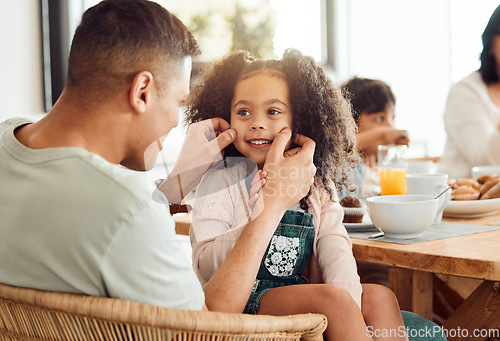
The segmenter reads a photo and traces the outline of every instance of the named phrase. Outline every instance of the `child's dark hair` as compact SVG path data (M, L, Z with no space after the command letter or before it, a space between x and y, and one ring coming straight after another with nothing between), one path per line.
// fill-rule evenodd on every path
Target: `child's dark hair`
M352 108L352 112L354 120L358 125L361 113L377 113L383 111L390 104L395 105L396 99L390 87L385 82L378 80L365 78L353 77L342 86L342 89L346 98L351 101Z
M320 66L316 64L312 57L304 56L296 49L287 49L281 60L257 60L249 53L245 51L234 51L214 65L213 69L207 75L203 83L198 85L193 91L188 102L186 117L186 123L191 123L214 117L221 117L230 123L230 107L237 82L250 74L261 70L281 75L288 84L293 117L293 134L300 134L315 140L316 146L313 161L317 168L316 177L316 182L327 190L333 201L334 185L339 192L347 180L346 168L351 168L358 162L359 157L355 148L355 140L356 126L353 120L349 104L343 96L339 88L335 86ZM307 210L308 206L307 201L309 194L300 201L301 208Z

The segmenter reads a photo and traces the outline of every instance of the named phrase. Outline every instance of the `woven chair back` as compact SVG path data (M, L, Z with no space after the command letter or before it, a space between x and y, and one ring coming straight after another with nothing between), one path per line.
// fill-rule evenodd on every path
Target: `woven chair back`
M51 292L16 287L0 284L0 340L28 340L77 341L128 340L147 341L151 340L178 341L240 341L244 340L259 341L280 341L297 340L311 341L322 340L322 334L326 327L326 316L319 314L302 314L286 316L273 316L236 314L199 311L192 311L161 307L110 298L103 298L72 294Z

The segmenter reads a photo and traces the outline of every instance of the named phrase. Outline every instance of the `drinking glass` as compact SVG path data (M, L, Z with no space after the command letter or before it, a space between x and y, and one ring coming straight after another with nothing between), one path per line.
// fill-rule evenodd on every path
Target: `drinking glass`
M381 192L381 195L389 195L406 194L407 190L406 183L406 175L408 172L408 161L406 155L407 145L379 145L378 148L377 161L379 172Z

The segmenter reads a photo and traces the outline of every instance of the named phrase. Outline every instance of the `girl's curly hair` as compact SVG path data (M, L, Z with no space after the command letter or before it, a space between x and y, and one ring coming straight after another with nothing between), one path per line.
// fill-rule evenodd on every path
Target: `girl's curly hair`
M185 122L188 124L215 117L221 117L230 123L230 107L236 85L238 81L260 71L270 71L284 78L288 85L293 116L293 134L300 134L313 139L316 144L313 160L317 169L315 182L328 191L332 200L334 199L334 185L340 193L347 180L347 171L360 161L355 146L356 125L353 119L349 102L344 98L340 88L335 86L325 73L324 69L317 64L312 57L302 55L300 51L293 49L287 49L281 60L257 60L247 51L236 51L231 53L214 65L213 69L206 75L205 80L194 89L188 101ZM309 194L300 201L301 208L307 210ZM231 149L227 152L234 153Z

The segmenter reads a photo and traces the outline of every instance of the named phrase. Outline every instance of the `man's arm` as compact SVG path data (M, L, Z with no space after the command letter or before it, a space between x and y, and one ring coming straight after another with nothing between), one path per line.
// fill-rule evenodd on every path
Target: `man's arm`
M315 147L315 142L305 136L298 136L295 141L300 147L292 153L284 154L284 149L291 136L291 130L286 127L275 139L268 153L264 169L267 173L266 184L262 190L264 205L262 213L246 225L227 259L205 286L205 303L209 310L241 313L245 306L257 275L261 260L272 236L285 211L307 194L314 180L315 168L312 161Z

